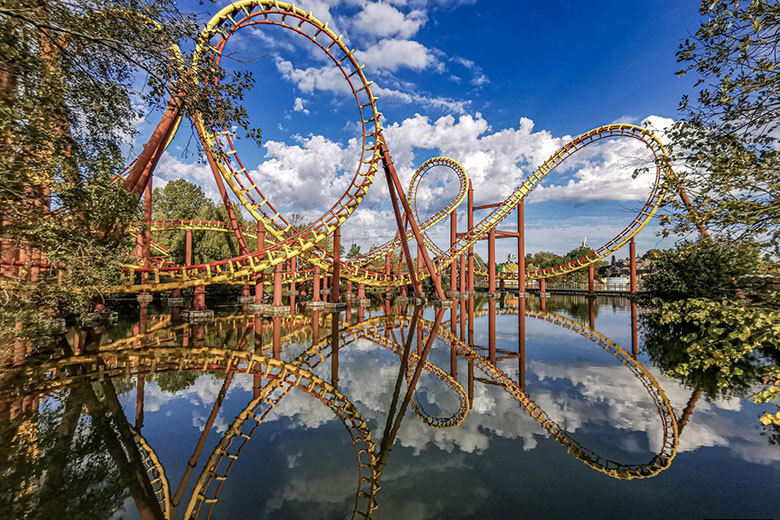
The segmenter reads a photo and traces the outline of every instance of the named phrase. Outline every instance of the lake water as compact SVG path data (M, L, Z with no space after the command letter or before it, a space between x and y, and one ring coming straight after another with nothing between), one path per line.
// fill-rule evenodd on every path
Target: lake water
M143 313L128 307L114 326L68 332L67 343L40 352L20 344L0 374L0 518L356 518L399 519L455 518L626 519L780 518L780 453L777 434L758 423L768 406L753 404L748 396L714 397L666 377L642 345L641 313L628 299L551 296L542 307L539 299L490 301L477 297L471 317L467 301L452 309L375 306L341 313L260 319L231 305L217 306L217 318L203 325L182 324L162 306Z

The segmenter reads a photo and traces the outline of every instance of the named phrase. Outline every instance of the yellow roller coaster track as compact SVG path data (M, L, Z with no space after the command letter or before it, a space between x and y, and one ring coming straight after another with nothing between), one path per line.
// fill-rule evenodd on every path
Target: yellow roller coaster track
M250 277L294 257L306 254L308 261L328 271L334 260L315 246L347 220L364 198L379 168L380 150L385 144L375 97L363 70L342 38L311 14L285 2L261 0L243 0L224 7L207 25L195 53L193 67L200 66L201 61L209 57L218 69L229 38L242 28L269 25L285 28L306 38L324 52L343 75L357 104L362 132L361 154L356 172L345 192L336 203L310 226L297 230L276 210L240 159L229 130L196 115L195 124L215 168L245 209L264 226L274 243L258 251L233 258L190 266L169 265L162 262L147 268L129 265L120 285L112 289L118 293L168 290L210 284L248 282ZM668 156L661 142L648 130L634 125L616 124L599 127L581 135L565 145L539 167L503 202L445 251L426 238L426 246L436 253L435 271L440 273L495 227L548 175L575 152L592 143L609 138L627 137L640 140L651 150L655 164L655 180L644 206L630 224L613 238L588 256L554 268L526 273L529 279L556 276L578 270L613 253L643 229L658 210L665 193L663 177L670 172ZM367 265L372 260L397 248L401 238L397 238L356 260L342 263L341 277L371 286L394 287L409 285L412 279L408 272L388 273ZM463 200L467 178L465 171L455 160L435 157L423 164L414 176L410 198L414 202L420 179L434 166L448 166L456 172L461 182L459 193L447 206L419 225L423 232L446 218ZM430 275L426 268L416 271L417 280ZM309 276L289 273L289 279L306 280Z

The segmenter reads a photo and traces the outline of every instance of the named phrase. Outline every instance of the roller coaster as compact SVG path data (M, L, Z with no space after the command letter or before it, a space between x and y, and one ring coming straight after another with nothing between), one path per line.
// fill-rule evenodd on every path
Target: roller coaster
M417 297L422 296L422 281L431 278L437 298L443 301L456 295L444 293L441 274L450 271L452 294L474 290L474 277L489 278L492 289L497 279L517 278L522 293L526 280L545 279L583 269L608 256L632 240L647 225L663 202L666 190L664 178L671 173L667 152L659 139L645 128L628 124L614 124L598 127L571 140L545 161L503 201L479 207L473 205L473 191L466 170L454 159L441 157L431 158L417 169L406 192L402 188L392 160L372 86L354 52L335 32L312 14L290 4L274 0L241 0L224 7L207 23L198 40L191 67L213 66L218 77L230 38L245 28L273 26L291 31L315 45L340 72L357 107L362 137L356 170L346 190L332 206L307 227L295 227L276 208L240 157L231 130L196 113L192 119L229 217L228 222L200 221L151 221L151 185L157 163L182 123L180 92L173 77L169 104L141 154L116 178L130 193L145 197L145 221L126 230L136 236L136 250L124 268L121 283L110 290L115 293L149 293L218 284L255 284L262 296L265 277L273 273L274 305L280 305L281 285L313 280L318 286L320 277L330 277L334 293L330 300L338 301L340 280L358 284L361 293L366 286L407 289L410 285ZM552 268L525 271L524 255L518 255L518 273L495 272L494 238L510 237L496 228L516 209L521 222L525 198L565 161L584 147L612 137L639 140L653 155L655 179L642 209L614 238L584 257ZM384 172L398 229L394 239L357 258L345 260L317 246L326 238L333 235L335 252L340 250L340 226L358 209L381 168ZM166 247L150 238L153 231L182 231L205 230L232 233L238 242L239 256L194 265L189 257L183 266L172 262ZM441 209L422 222L417 209L417 191L426 174L436 167L450 168L459 180L458 193ZM427 234L430 229L448 218L453 222L449 248L437 247ZM489 240L492 260L486 269L474 265L474 245L480 240ZM250 227L239 224L229 191L258 225ZM457 232L455 214L468 198L468 230ZM178 68L182 59L177 46L171 42L169 55ZM474 209L492 209L479 222L474 222ZM413 263L409 243L417 243L417 264ZM310 268L296 269L298 258ZM517 241L523 241L523 227L519 226ZM247 239L254 239L256 247L251 251ZM402 259L395 265L390 265L390 257Z

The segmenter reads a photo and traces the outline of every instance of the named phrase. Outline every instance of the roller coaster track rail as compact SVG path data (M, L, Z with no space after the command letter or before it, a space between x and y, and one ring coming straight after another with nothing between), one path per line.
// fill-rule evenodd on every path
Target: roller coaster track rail
M346 221L356 210L368 192L388 148L381 125L376 96L353 50L323 22L292 4L271 0L241 0L225 7L207 23L195 52L192 67L199 67L206 58L219 70L229 39L243 28L270 26L283 28L307 39L321 50L342 75L357 107L361 131L361 149L356 171L347 188L336 203L310 225L301 229L295 227L278 211L241 160L231 132L217 121L207 121L197 113L192 119L219 184L226 185L246 211L259 222L268 234L265 247L236 257L194 265L176 265L166 261L167 249L161 244L153 243L152 248L161 255L146 265L127 265L121 283L111 291L124 293L170 290L209 284L248 283L252 277L294 257L300 257L329 273L335 260L317 245ZM439 274L463 255L502 221L552 172L571 156L585 147L606 139L627 138L641 141L652 154L655 167L654 181L643 207L627 226L608 242L584 257L549 269L528 271L527 279L549 278L576 271L612 254L640 232L655 215L665 196L664 178L671 173L668 155L661 141L645 128L628 124L612 124L593 129L571 140L543 163L501 203L446 250L441 249L424 233L445 219L464 201L468 179L465 169L454 159L437 157L428 160L414 173L407 197L414 215L404 216L408 227L412 218L422 234L424 245L434 258L433 271ZM375 260L396 250L402 242L413 238L413 232L400 228L395 239L374 249L362 257L340 262L340 277L369 286L388 287L408 286L412 280L411 266L394 271L372 266ZM423 177L437 166L454 170L460 182L458 193L449 203L424 221L420 221L416 210L417 190ZM244 243L244 235L254 235L254 230L231 223L197 221L154 222L152 231L192 230L231 231ZM305 281L311 278L310 269L286 272L285 281ZM426 266L413 270L417 281L431 276L431 271ZM179 115L166 134L165 147L170 142L181 119ZM137 162L127 169L128 175L140 169ZM485 270L477 268L475 275L486 276ZM511 274L498 272L498 278L509 278ZM230 201L225 191L223 200L229 207ZM137 225L131 232L138 233Z

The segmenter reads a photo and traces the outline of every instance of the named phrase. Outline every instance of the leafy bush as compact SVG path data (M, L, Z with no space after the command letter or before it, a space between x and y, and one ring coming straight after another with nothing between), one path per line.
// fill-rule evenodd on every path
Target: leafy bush
M756 244L748 241L737 243L721 240L702 239L695 242L682 242L675 248L658 252L656 257L649 266L647 273L643 276L642 287L650 296L667 300L678 300L688 298L709 298L718 300L736 297L739 293L741 281L748 275L754 274L758 271L760 250Z

